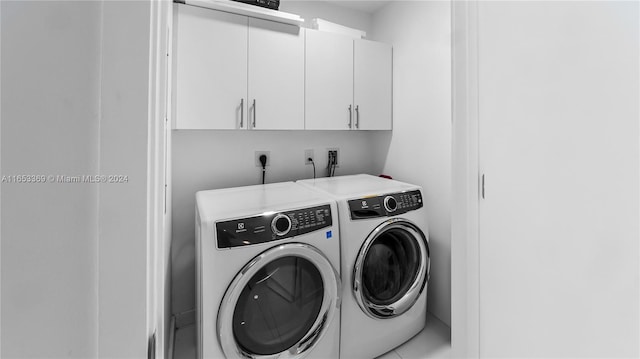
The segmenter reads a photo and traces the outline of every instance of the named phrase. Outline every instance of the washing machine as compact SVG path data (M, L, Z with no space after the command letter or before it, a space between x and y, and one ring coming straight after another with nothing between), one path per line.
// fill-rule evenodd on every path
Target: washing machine
M343 295L341 313L341 329L340 358L373 358L394 349L417 334L424 328L426 319L427 291L430 269L430 257L427 222L421 187L371 175L354 175L298 181L298 183L328 195L337 200L341 248L341 269L343 284Z
M336 203L327 197L292 182L196 192L196 268L197 358L336 358L339 354L339 319L341 295L339 230Z

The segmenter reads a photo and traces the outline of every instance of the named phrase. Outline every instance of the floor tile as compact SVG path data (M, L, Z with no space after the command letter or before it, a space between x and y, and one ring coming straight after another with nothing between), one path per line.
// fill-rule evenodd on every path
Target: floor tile
M450 358L451 354L451 349L450 330L448 326L432 315L428 314L427 323L425 329L409 341L394 350L402 359L415 359Z
M451 353L450 340L450 328L436 318L429 314L427 318L427 324L424 330L410 340L394 350L387 353L376 359L423 359L450 358ZM196 359L196 327L193 325L178 329L175 334L174 353L174 359Z

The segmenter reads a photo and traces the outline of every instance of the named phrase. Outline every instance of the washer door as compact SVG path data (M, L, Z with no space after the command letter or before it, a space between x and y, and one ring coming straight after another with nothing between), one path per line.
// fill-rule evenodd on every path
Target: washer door
M363 311L368 315L375 318L389 318L397 316L408 310L418 299L425 287L429 277L430 263L428 241L422 230L409 220L396 218L385 221L370 233L361 248L356 259L353 276L353 290L356 300Z
M328 325L333 318L340 302L340 278L328 259L317 249L310 245L299 243L290 243L274 247L257 256L242 269L232 282L226 292L219 309L217 326L219 341L226 358L302 358L312 349L325 332Z

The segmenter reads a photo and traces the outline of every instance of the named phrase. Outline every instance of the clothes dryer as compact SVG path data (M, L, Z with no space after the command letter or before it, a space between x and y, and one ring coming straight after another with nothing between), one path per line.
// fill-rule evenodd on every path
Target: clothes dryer
M336 203L327 197L292 182L206 191L196 193L196 228L197 348L198 358L337 358L339 349L339 316L341 296L339 232Z
M418 186L368 175L355 175L298 181L296 182L337 199L341 246L343 291L341 321L340 358L373 358L391 350L413 337L424 328L426 319L427 290L430 268L430 255L428 238L427 217L423 203L422 189Z

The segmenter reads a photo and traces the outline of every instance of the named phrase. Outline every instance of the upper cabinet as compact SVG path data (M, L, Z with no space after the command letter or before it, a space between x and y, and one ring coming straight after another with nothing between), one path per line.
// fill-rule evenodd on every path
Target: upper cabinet
M175 10L174 109L174 129L304 129L304 39L303 30L296 26L192 6L176 5Z
M353 108L353 39L342 35L312 30L306 30L306 44L305 121L305 129L338 130L347 130L354 127Z
M301 28L293 25L189 5L174 5L173 129L214 129L289 130L308 129L331 130L392 130L392 46L376 42L352 38L344 35Z
M306 39L305 128L310 129L341 130L392 130L392 49L389 45L367 40L355 39L342 35L312 30L307 30Z
M303 29L296 26L253 18L249 18L249 33L248 46L249 50L248 73L248 94L250 114L250 129L304 129L304 40Z
M353 101L355 108L355 128L363 130L392 130L392 49L390 45L382 43L358 39L354 41L354 86Z
M173 127L180 129L228 129L247 128L247 107L248 17L190 6L175 5L174 79L174 106Z

